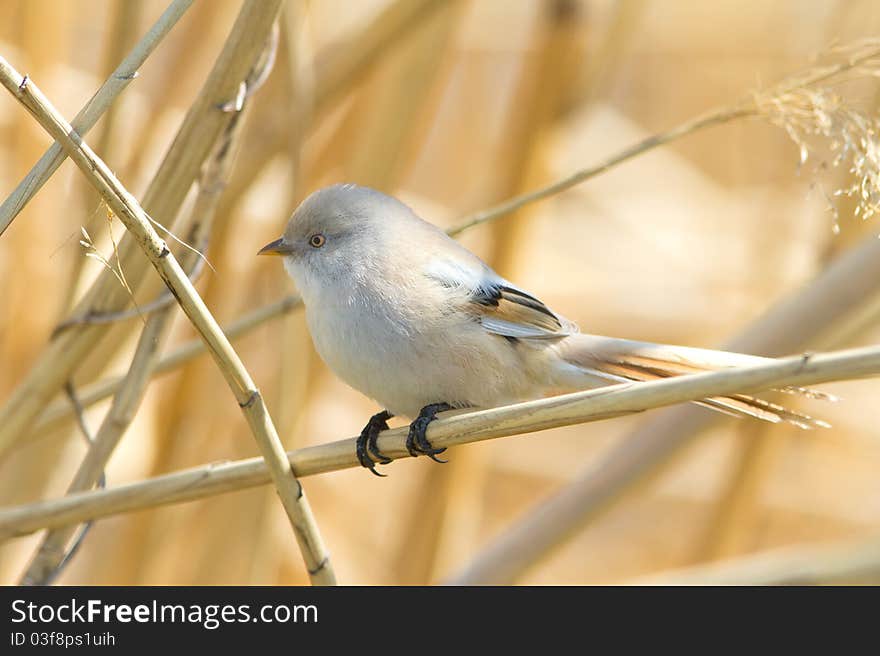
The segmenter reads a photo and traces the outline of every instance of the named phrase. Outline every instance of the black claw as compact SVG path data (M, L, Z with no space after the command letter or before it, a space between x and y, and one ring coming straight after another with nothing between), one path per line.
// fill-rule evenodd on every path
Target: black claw
M428 405L422 408L418 416L410 425L406 441L406 447L411 456L416 457L424 454L436 462L444 464L448 461L436 457L436 455L444 452L447 448L434 448L426 436L426 431L429 424L436 419L436 413L452 409L452 406L446 403L437 403Z
M369 465L368 468L370 472L374 475L378 477L387 477L387 475L379 472L376 470L375 465Z
M442 410L438 409L425 416L420 415L410 428L414 433L415 449L420 453L426 455L436 462L441 463L446 463L447 461L436 458L436 455L444 452L446 448L434 448L427 438L425 433L430 422L434 420L436 412L448 409L450 407L443 407Z
M358 460L362 467L369 469L376 476L383 477L387 476L375 470L376 461L380 464L387 464L392 461L378 450L377 439L380 432L388 429L387 420L393 416L386 409L372 416L358 438L356 444L356 452Z
M387 422L393 415L386 410L372 417L371 421L375 420L379 430L369 432L367 443L367 448L371 456L380 464L389 464L393 460L382 454L378 447L377 440L380 432L389 428Z

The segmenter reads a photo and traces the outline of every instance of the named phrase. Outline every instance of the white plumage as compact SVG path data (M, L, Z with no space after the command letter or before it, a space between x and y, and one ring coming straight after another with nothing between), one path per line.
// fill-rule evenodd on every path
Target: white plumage
M444 402L457 407L486 407L537 397L560 390L586 388L621 380L648 380L687 373L753 363L762 359L752 356L580 334L574 324L547 308L536 298L497 275L485 263L433 225L422 220L400 201L370 189L349 185L337 185L314 192L296 209L281 239L265 248L284 255L285 266L303 296L308 324L318 353L339 377L395 414L414 418L425 405ZM705 399L702 403L719 411L812 427L827 424L769 402L742 394L720 399ZM794 390L821 397L826 395L806 390Z

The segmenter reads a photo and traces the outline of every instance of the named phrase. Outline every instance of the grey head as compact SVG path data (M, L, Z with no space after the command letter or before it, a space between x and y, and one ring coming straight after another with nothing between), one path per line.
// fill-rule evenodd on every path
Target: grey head
M258 253L283 256L292 255L299 258L308 257L311 253L319 251L337 251L353 241L357 236L368 232L377 219L390 210L401 211L395 205L403 205L393 198L371 189L348 184L338 184L318 190L307 197L293 213L281 237L262 248Z
M302 292L320 283L360 273L366 276L379 265L384 254L408 252L407 242L422 243L424 237L448 239L442 231L421 219L406 205L394 198L372 189L351 184L337 184L316 191L306 198L294 212L286 227L283 236L262 248L259 253L284 257L285 267Z

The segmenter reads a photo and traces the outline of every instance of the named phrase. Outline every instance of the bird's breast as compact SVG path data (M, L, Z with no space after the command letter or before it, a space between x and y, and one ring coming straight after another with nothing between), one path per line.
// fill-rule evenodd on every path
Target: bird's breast
M387 404L388 396L395 397L402 377L415 366L417 340L415 334L417 328L392 308L383 307L381 303L368 303L362 298L347 297L336 302L307 307L307 320L316 350L333 372L351 386L374 399Z
M346 383L378 402L395 415L414 417L424 405L442 402L460 406L489 406L530 395L531 387L520 360L523 351L516 344L497 335L488 334L479 324L466 314L425 305L407 314L401 312L399 306L385 304L375 294L343 298L331 303L307 304L307 319L316 349L330 369Z

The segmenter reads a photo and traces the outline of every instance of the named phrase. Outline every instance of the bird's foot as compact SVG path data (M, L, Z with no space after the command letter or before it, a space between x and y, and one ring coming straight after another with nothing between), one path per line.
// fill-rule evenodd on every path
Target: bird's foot
M429 424L436 419L437 413L453 409L453 406L446 403L435 403L423 407L418 416L410 425L406 443L406 447L410 455L414 457L421 455L426 455L436 462L444 464L448 461L437 458L436 455L445 452L445 448L434 448L426 437L426 430Z
M372 416L358 438L356 444L356 452L359 463L377 476L384 477L385 475L378 472L375 467L376 463L387 464L393 461L381 453L378 448L377 439L380 432L389 428L387 422L393 415L386 410L384 410Z

